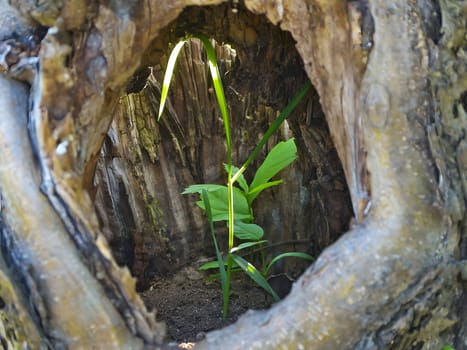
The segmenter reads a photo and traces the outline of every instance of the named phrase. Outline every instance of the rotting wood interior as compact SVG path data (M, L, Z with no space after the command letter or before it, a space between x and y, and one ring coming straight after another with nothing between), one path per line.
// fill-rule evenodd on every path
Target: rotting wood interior
M146 54L141 68L128 83L126 95L122 97L99 159L95 176L96 204L101 224L118 263L129 267L137 279L140 292L147 289L155 277L169 276L200 258L215 256L204 216L195 206L195 196L182 196L179 192L192 183L221 183L225 181L222 163L226 159L223 144L223 126L218 113L202 46L194 40L186 46L178 62L170 96L168 111L160 122L156 121L159 96L159 86L168 55L175 42L187 33L202 33L218 42L231 45L235 53L227 46L218 46L217 50L230 109L235 165L245 159L269 124L293 97L308 79L291 35L270 23L264 16L255 15L240 6L236 10L226 3L215 7L189 7L157 37ZM267 150L284 138L295 137L300 159L280 174L285 184L261 194L254 209L256 222L265 228L265 237L274 246L265 253L273 255L289 250L301 250L316 256L348 229L352 214L350 199L342 168L330 136L317 94L314 90L305 97L282 130L270 140ZM275 271L296 277L308 265L291 259L278 264Z

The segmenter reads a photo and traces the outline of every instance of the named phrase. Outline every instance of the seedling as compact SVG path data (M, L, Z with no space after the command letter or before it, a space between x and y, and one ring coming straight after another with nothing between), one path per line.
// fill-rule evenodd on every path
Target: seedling
M227 147L227 161L225 168L227 175L227 185L207 184L192 185L185 189L184 194L197 193L201 196L197 203L206 213L209 223L210 230L216 252L216 261L203 265L201 269L218 268L220 277L223 299L223 317L227 317L230 291L231 275L233 269L241 269L260 286L270 293L275 300L280 299L265 278L273 264L283 258L292 256L312 260L312 257L307 254L296 252L290 252L279 255L266 265L263 258L262 270L260 271L243 257L238 255L238 251L256 246L261 247L267 241L261 239L264 235L263 228L253 223L254 216L251 204L264 189L281 184L281 180L269 181L280 171L296 159L296 147L293 139L278 144L273 148L257 171L250 185L248 185L243 175L248 166L258 154L266 142L288 116L311 87L309 81L270 126L258 144L243 165L239 168L232 165L232 148L229 117L223 86L221 81L214 47L205 36L199 35L197 37L202 43L206 51L211 76L220 112L222 116L225 132L225 139ZM187 40L183 40L177 44L170 55L162 87L158 120L163 112L177 57ZM226 221L228 228L228 248L224 258L217 242L214 226L215 221ZM243 242L234 247L234 238Z
M234 237L243 242L230 250L233 260L240 268L242 264L238 262L238 252L244 249L250 248L254 246L261 246L268 241L262 239L264 235L263 229L254 223L254 218L252 206L253 202L262 191L268 188L281 184L282 180L269 181L270 179L296 159L296 148L293 138L287 141L278 143L269 153L258 169L250 186L243 176L239 176L237 182L240 187L234 186ZM228 191L226 186L211 184L190 185L182 194L186 194L197 193L201 195L202 191L209 193L210 207L210 220L215 221L226 221L228 217L227 197ZM264 255L261 249L262 266L261 275L266 279L272 266L281 259L287 257L295 257L307 259L311 259L310 255L298 252L290 252L278 255L267 264L264 262ZM211 262L199 267L203 270L218 268L218 262ZM201 200L197 202L197 205L207 212L205 198L201 196ZM257 283L269 292L270 289L262 283ZM239 168L233 167L236 174ZM257 281L258 277L250 276ZM275 297L274 293L270 294Z

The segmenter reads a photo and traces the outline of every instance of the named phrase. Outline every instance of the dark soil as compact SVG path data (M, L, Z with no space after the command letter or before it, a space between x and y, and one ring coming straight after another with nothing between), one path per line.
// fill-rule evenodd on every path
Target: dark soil
M237 273L233 276L230 299L229 314L227 319L222 319L222 300L220 282L217 280L209 281L206 275L193 267L185 267L174 276L156 279L148 290L142 293L142 297L148 309L156 309L157 321L165 321L167 326L167 340L177 342L194 342L202 340L206 332L223 327L234 322L249 309L264 309L269 307L273 302L272 298L245 275Z

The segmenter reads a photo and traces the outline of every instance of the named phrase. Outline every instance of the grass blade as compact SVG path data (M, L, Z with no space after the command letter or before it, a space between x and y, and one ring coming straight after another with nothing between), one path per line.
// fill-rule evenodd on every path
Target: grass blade
M217 260L219 268L223 301L223 316L224 320L227 317L229 300L230 288L230 281L227 275L224 264L218 245L214 230L214 226L212 218L212 213L210 204L209 195L207 191L203 189L201 195L202 199L205 204L205 209L208 219L211 233L215 248Z
M285 119L288 118L295 108L311 87L311 83L309 80L302 88L299 92L293 99L284 109L280 114L272 123L258 144L252 152L245 163L241 166L240 170L236 172L232 178L232 180L234 183L241 174L242 174L257 155L272 135L280 126Z
M158 121L163 113L168 92L173 75L175 64L180 52L182 47L188 41L179 41L172 51L169 58L167 68L164 76L162 88L161 93L161 97L158 115Z
M234 233L234 206L233 208L234 201L232 175L232 149L231 144L230 123L227 109L227 105L223 87L218 67L217 60L214 48L207 37L200 35L195 36L202 42L205 48L207 56L213 84L223 121L226 135L227 153L227 166L228 180L227 184L228 188L228 206L229 210L228 221L229 230L228 245L229 250L233 249ZM228 256L227 275L227 279L230 280L231 259Z
M264 275L267 275L272 266L278 261L286 257L294 257L312 261L315 259L310 255L305 253L297 252L289 252L278 255L272 259L263 272Z
M245 272L249 277L255 281L258 285L264 289L273 297L275 301L279 301L280 299L276 292L272 288L260 272L256 268L256 267L238 255L230 254L232 258Z
M197 268L200 270L205 271L212 269L218 269L219 267L219 262L218 260L214 260L204 264ZM223 262L224 266L228 265L227 264L227 262L225 259ZM233 267L234 268L238 267L234 262ZM217 274L218 276L216 277L219 277L219 274Z
M214 260L206 263L198 267L199 270L205 271L211 269L219 269L219 262L218 260ZM224 265L226 265L226 262L224 262Z
M253 241L242 243L232 249L231 252L232 253L236 252L240 250L258 245L260 245L263 243L269 242L266 240L262 240L260 241Z
M220 276L220 274L218 273L214 274L212 274L207 277L208 280L210 281L218 279ZM243 270L239 268L236 264L233 265L236 265L232 267L231 273L243 272Z
M231 146L230 123L227 109L227 105L223 87L218 67L217 59L214 48L210 42L208 38L202 35L198 35L194 37L196 37L202 42L206 51L209 66L212 80L215 92L219 107L223 120L225 130L227 147L228 157L228 167L232 167L231 154Z

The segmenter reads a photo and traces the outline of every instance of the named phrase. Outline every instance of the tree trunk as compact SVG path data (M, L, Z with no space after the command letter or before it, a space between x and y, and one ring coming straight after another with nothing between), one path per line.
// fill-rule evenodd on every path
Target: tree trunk
M458 1L300 1L252 1L225 3L220 0L141 1L100 3L88 1L59 2L45 1L38 7L26 1L0 1L0 13L0 100L4 112L0 122L0 214L1 254L0 265L2 326L0 331L2 346L40 348L163 348L164 327L144 307L128 269L138 278L141 289L151 276L172 272L200 255L209 253L209 242L200 213L194 212L192 198L178 196L184 187L195 182L222 182L223 136L200 45L193 40L183 55L167 114L160 123L155 122L161 72L171 44L188 33L203 33L235 48L218 46L236 141L234 161L241 162L256 143L260 135L306 80L305 71L316 90L308 95L274 141L295 136L299 149L299 162L283 175L287 183L254 208L258 220L271 234L271 242L306 242L300 248L316 254L329 245L294 285L290 295L267 311L248 313L234 325L208 334L197 349L439 349L446 344L467 350L466 238L467 152L465 137L467 121L466 6ZM331 245L347 228L353 211L354 217L351 229Z

